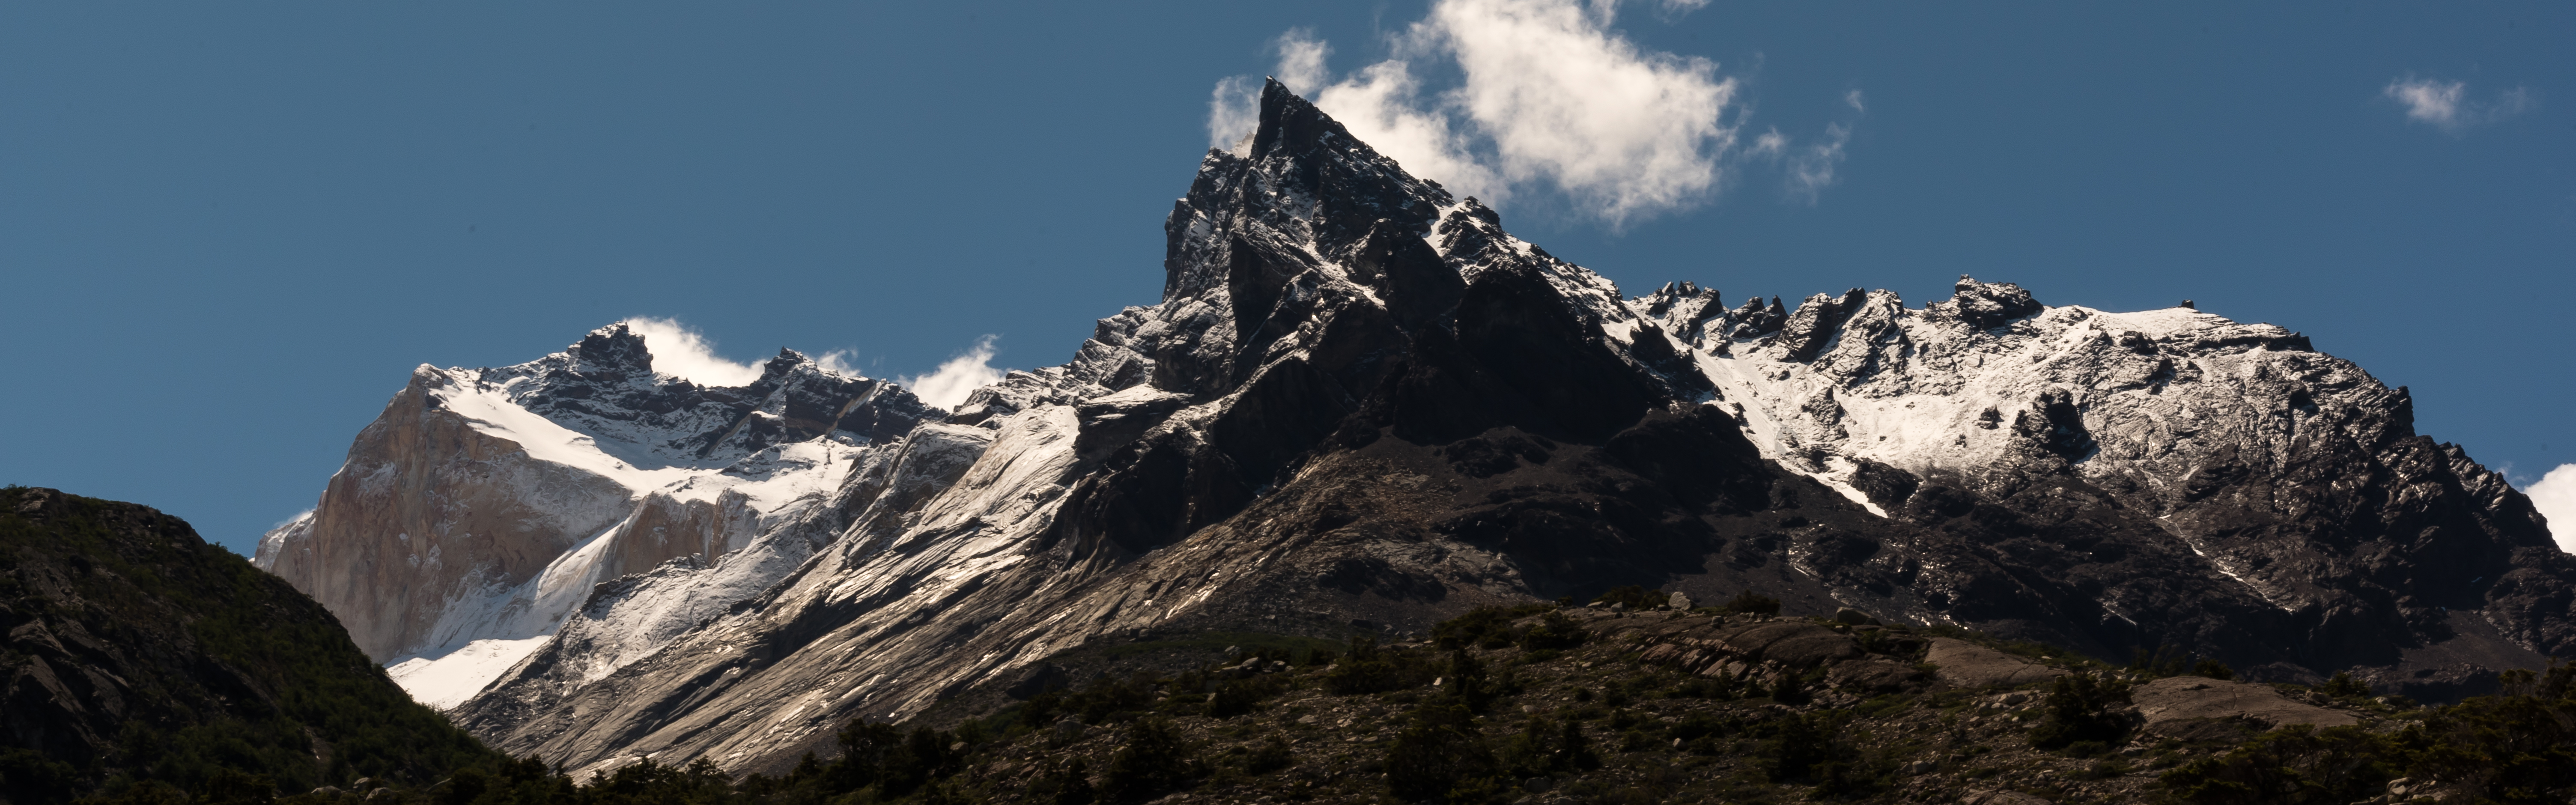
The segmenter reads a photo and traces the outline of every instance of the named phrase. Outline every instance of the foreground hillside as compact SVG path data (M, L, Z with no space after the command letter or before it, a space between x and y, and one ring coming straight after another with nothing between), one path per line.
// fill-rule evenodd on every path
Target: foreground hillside
M2576 668L2507 674L2513 694L2431 709L2369 692L2347 676L2316 687L2238 682L2223 664L2168 654L2116 668L2058 649L1963 632L1884 626L1848 609L1835 620L1775 616L1777 602L1746 595L1729 608L1658 612L1632 587L1640 611L1542 606L1482 610L1440 625L1427 640L1380 647L1364 641L1344 649L1233 646L1229 659L1176 675L1106 675L1068 690L1039 693L933 739L876 726L843 731L840 744L879 765L844 762L824 771L887 793L918 785L925 801L1140 802L1402 801L1584 803L1857 801L2004 803L2557 802L2576 794ZM925 748L968 746L926 755L953 776L935 782L916 770Z
M1663 597L1630 587L1591 607L1486 608L1438 625L1425 640L1386 645L1240 633L1184 633L1061 654L1023 678L949 699L912 725L857 721L839 728L832 749L774 775L731 776L706 759L640 758L576 779L533 759L374 794L372 801L453 805L1000 803L1481 803L1842 802L2040 805L2047 803L2565 803L2576 790L2576 668L2508 674L2508 694L2435 707L2370 694L2347 676L2317 687L2236 682L2223 664L2167 654L2115 668L2057 649L1961 631L1880 626L1856 611L1825 619L1777 616L1777 601L1746 594L1719 608L1661 609ZM353 802L350 794L322 792L281 800L301 805Z
M64 801L91 792L148 799L182 789L221 800L300 790L367 777L426 786L456 768L492 760L495 755L431 710L416 704L361 652L324 607L236 555L203 541L186 522L143 506L81 497L41 488L0 488L0 713L0 801L23 804Z

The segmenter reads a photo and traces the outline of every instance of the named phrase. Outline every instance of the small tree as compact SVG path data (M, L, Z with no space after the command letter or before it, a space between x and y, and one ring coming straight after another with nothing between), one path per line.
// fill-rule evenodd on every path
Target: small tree
M2370 695L2370 688L2347 672L2339 672L2318 689L2328 696L2338 698L2362 698Z

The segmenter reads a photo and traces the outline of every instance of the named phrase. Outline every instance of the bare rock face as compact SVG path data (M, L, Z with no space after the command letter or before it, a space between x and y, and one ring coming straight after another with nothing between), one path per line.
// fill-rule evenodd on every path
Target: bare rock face
M2205 719L2241 719L2261 723L2265 728L2295 725L2326 727L2359 724L2359 719L2350 713L2289 700L2269 685L2195 677L2171 677L2147 682L2133 690L2132 697L2150 732L2172 732L2179 723Z
M313 512L264 539L256 563L295 584L338 616L364 652L380 660L440 642L436 633L451 599L524 584L581 541L618 523L632 506L634 491L610 477L581 468L534 458L519 443L478 429L467 417L445 407L434 392L456 388L458 381L444 371L423 367L357 440L342 471L335 474Z
M2353 669L2389 688L2475 682L2502 665L2576 652L2576 566L2550 546L2527 501L2462 453L2414 434L2404 396L2286 331L2182 309L2126 313L2044 305L2018 286L1962 279L1953 297L1914 309L1884 290L1724 307L1716 290L1678 283L1639 298L1504 231L1497 212L1406 173L1278 84L1264 89L1259 132L1238 152L1212 151L1168 218L1163 300L1104 319L1066 365L1011 374L943 416L922 421L896 389L810 375L786 355L750 390L702 390L642 379L615 333L527 367L446 375L599 444L623 501L564 526L539 569L516 565L534 612L562 613L552 635L452 714L500 749L602 770L644 755L774 770L854 718L902 719L970 686L1011 684L1071 647L1213 628L1327 636L1414 631L1477 606L1576 596L1637 583L1702 602L1758 591L1800 616L1856 609L1885 620L1962 625L2120 660L2165 646L2231 663L2257 678L2298 680ZM1910 685L1912 666L1857 657L1854 637L1792 619L1674 637L1672 663L1844 667ZM467 413L433 387L428 395L487 438L504 430L530 461L554 455L534 422ZM327 540L366 544L380 534L311 525L273 537L278 558ZM2010 681L2030 673L1957 649L1944 671ZM386 475L465 494L485 475L443 471ZM540 381L625 367L614 384ZM371 617L416 620L419 596Z

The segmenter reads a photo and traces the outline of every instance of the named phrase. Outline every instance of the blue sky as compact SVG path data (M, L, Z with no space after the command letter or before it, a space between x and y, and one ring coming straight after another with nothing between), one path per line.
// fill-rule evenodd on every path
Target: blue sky
M151 503L244 553L268 525L310 506L355 434L419 364L493 366L529 360L630 315L676 319L737 361L791 346L883 376L925 374L991 335L998 367L1061 363L1099 318L1159 294L1163 218L1209 142L1212 92L1230 78L1292 73L1311 92L1401 61L1415 89L1383 107L1452 126L1454 171L1488 170L1509 228L1638 292L1684 278L1742 297L1890 287L1916 305L1942 297L1957 274L2024 283L2045 302L2137 310L2191 298L2212 313L2285 325L2416 394L2420 428L2529 483L2576 454L2568 402L2576 387L2576 48L2576 5L2539 3L2091 4L1637 3L1572 11L1559 39L1607 47L1512 69L1490 22L1543 0L1335 4L792 4L521 3L15 4L0 7L0 336L0 480ZM1547 135L1466 110L1467 100L1504 94L1532 109L1633 116L1637 124L1552 133L1637 138L1635 154L1678 153L1697 186L1633 164L1576 165L1600 143L1532 147ZM1663 105L1551 96L1531 75L1601 58L1670 79ZM1723 85L1714 117L1673 110Z

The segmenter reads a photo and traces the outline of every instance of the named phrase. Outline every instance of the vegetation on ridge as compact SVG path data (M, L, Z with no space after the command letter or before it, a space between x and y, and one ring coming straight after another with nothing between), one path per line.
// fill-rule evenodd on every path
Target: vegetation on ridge
M205 543L181 520L145 507L22 487L0 489L0 671L0 797L22 805L63 801L88 792L168 798L185 789L216 800L370 777L428 786L452 769L494 762L500 758L429 708L416 704L358 649L328 612L285 583L218 546Z

